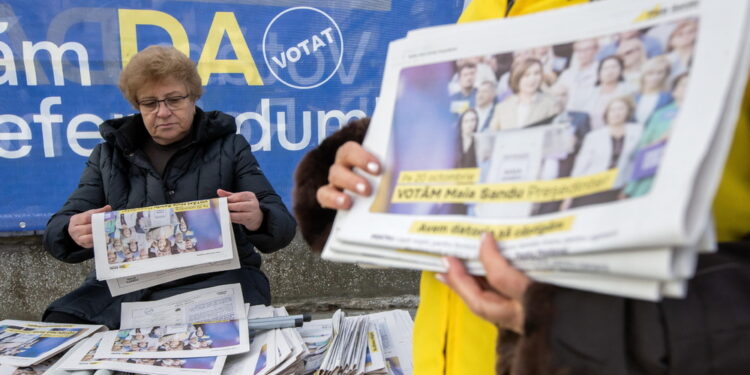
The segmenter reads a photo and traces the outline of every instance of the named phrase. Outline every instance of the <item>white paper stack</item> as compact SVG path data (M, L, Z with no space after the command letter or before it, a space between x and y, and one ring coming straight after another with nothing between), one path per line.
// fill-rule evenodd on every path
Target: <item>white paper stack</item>
M612 0L568 7L527 16L416 30L390 44L379 101L363 145L383 162L384 173L376 178L367 177L375 188L372 197L356 200L350 212L339 212L322 257L332 261L443 272L442 255L463 258L470 272L480 275L485 272L477 259L480 234L492 231L504 255L534 279L567 287L646 300L685 296L687 282L695 272L698 253L716 250L710 208L730 145L748 70L748 26L750 3L743 0L712 2L704 0ZM494 101L482 108L488 96Z
M97 280L106 280L111 294L115 296L197 274L236 269L240 266L225 197L212 199L100 213L92 216L92 227Z
M339 309L331 319L316 320L309 322L298 328L277 329L258 332L251 340L250 351L244 354L229 356L222 374L251 374L255 375L278 374L373 374L394 375L411 373L412 365L411 354L413 321L407 311L396 310L360 316L347 317ZM286 315L285 309L262 306L252 306L249 313L250 319Z
M391 375L411 373L412 369L411 351L413 322L408 312L397 310L359 316L345 317L343 312L339 310L334 315L330 323L333 333L317 374L376 374Z
M249 353L229 357L223 374L246 374L263 375L272 374L276 375L285 374L301 374L305 368L305 359L308 355L308 349L303 338L295 328L285 328L283 329L274 329L255 332L251 340ZM278 316L289 316L284 308L275 308L271 306L250 306L248 314L250 319L263 318Z
M221 374L228 355L248 352L249 348L247 317L240 284L229 284L194 291L155 301L127 303L122 303L121 326L119 330L100 333L79 344L64 357L56 367L62 370L109 370L143 374L160 374L167 375L180 374L213 375Z
M63 324L10 320L2 320L0 324L0 374L27 373L34 373L45 370L54 360L52 358L92 334L100 330L107 329L100 325Z

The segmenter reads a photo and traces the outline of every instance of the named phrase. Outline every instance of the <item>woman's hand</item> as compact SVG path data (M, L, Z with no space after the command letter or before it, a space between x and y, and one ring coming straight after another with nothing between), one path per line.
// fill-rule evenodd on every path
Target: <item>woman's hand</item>
M462 262L452 257L445 258L448 266L447 273L437 275L443 281L461 297L475 314L501 327L523 334L525 315L523 304L523 297L531 281L527 276L512 266L500 253L492 235L485 233L482 239L480 249L480 259L486 271L486 277L476 277L468 274Z
M318 189L316 197L320 205L325 208L338 209L350 209L352 202L351 197L342 191L347 190L363 196L367 196L371 194L372 190L367 180L352 170L356 167L373 175L380 173L381 168L379 163L376 158L359 144L353 141L349 141L341 146L337 151L335 161L329 170L328 184L323 186Z
M234 193L226 191L221 189L217 189L217 195L220 197L226 197L227 199L231 222L243 225L250 231L254 231L260 228L264 218L264 214L260 208L259 202L254 193L246 191Z
M68 233L75 243L84 248L93 248L93 238L92 231L91 216L96 213L107 212L111 211L112 207L109 205L96 209L89 210L72 216L71 215L68 226Z

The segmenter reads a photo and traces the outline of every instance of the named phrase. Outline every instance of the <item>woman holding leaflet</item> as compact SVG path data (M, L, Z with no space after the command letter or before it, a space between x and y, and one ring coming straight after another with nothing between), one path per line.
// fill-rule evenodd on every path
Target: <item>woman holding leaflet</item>
M220 197L226 197L241 265L240 269L196 275L115 297L111 296L105 282L96 280L92 273L79 288L52 303L44 313L44 321L104 324L112 329L119 326L121 302L127 302L160 299L184 292L222 284L241 283L245 301L254 304L270 304L270 290L267 278L260 270L261 258L258 252L273 252L287 245L295 235L295 221L263 174L245 139L236 133L235 118L217 111L205 112L195 105L202 93L201 81L194 62L173 47L151 46L134 55L121 74L119 86L124 96L138 112L134 115L106 121L99 128L105 141L94 149L81 176L79 187L73 192L64 205L49 221L44 236L44 246L49 253L62 261L74 263L93 258L91 218L94 213ZM157 256L172 254L171 243L160 240Z

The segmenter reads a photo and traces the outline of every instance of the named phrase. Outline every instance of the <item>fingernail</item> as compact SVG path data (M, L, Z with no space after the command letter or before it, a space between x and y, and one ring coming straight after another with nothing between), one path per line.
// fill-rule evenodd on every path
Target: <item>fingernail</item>
M366 185L364 183L360 182L361 183L357 183L355 187L356 191L362 194L364 194L366 189Z
M487 232L483 232L484 233L481 233L480 240L483 244L487 239L488 235Z
M442 256L441 260L446 270L446 273L450 268L450 264L447 258L443 257Z
M379 166L377 163L373 162L369 162L368 164L367 162L367 168L371 173L376 174L379 172Z
M436 279L440 282L444 284L446 284L446 280L444 275L439 273L436 273L435 276Z
M337 206L342 207L344 206L345 201L345 197L341 196L340 196L336 198L336 200Z

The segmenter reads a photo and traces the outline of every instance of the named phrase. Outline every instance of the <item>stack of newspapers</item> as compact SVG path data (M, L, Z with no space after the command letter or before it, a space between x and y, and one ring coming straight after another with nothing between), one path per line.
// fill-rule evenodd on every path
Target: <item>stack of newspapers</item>
M391 311L359 316L345 317L341 311L337 312L330 321L334 334L316 373L320 375L331 374L381 374L386 375L407 374L412 372L411 352L413 323L411 317L406 311L400 310Z
M51 367L58 359L62 352L92 334L106 328L100 325L63 324L9 320L2 320L0 324L0 374L41 374Z
M226 198L212 199L99 213L92 216L96 276L98 280L106 280L112 297L193 275L239 268L240 264L229 217Z
M608 0L520 17L416 30L390 44L379 100L363 146L383 161L383 175L369 179L375 189L371 198L357 198L350 212L339 212L322 257L333 261L443 272L442 255L462 258L470 272L481 276L485 271L477 258L481 233L492 232L504 255L535 280L572 288L648 300L685 296L687 281L694 275L698 253L716 251L710 208L731 142L748 70L748 24L750 3L744 0L711 1L701 0Z
M122 303L121 329L101 332L102 326L68 325L11 321L0 321L0 374L12 373L22 366L28 367L24 371L48 370L48 374L59 375L82 370L106 370L130 373L167 375L188 374L202 375L235 374L272 375L321 373L382 374L393 375L411 372L412 319L407 312L396 310L346 318L340 310L331 319L317 320L299 325L296 318L288 315L286 309L260 305L252 306L244 304L240 284L230 284L189 292L157 301ZM74 346L59 358L53 357Z
M156 301L125 303L121 305L121 324L119 329L98 333L81 342L71 349L53 366L53 370L69 371L86 370L108 370L144 374L221 374L229 355L248 355L250 346L247 308L244 304L240 284L230 284L195 291Z
M396 310L360 316L346 317L339 309L331 319L314 320L296 329L289 328L264 331L252 339L249 354L229 357L223 374L253 374L257 375L272 374L374 374L393 375L411 373L412 319L406 311ZM251 306L251 317L269 316L274 309L270 307ZM266 312L259 315L253 315L253 310L260 312L265 308Z

